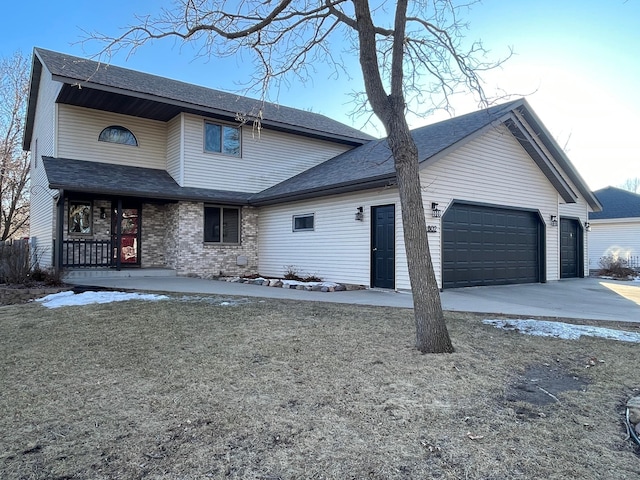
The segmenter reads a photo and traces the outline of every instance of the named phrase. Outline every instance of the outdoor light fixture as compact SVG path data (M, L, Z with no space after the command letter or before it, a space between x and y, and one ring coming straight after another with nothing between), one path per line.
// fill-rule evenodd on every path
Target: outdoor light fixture
M355 220L358 221L363 221L364 217L363 208L362 206L358 206L357 209L355 216Z
M585 230L589 232L591 231L591 227L590 222L586 221L584 224Z
M550 222L551 226L555 226L554 227L558 225L557 215L551 215L550 218Z
M441 211L442 210L438 209L438 203L434 202L433 201L431 206L432 210L432 217L437 218L441 217Z
M101 207L100 210L100 218L102 219L106 219L106 212L105 207Z

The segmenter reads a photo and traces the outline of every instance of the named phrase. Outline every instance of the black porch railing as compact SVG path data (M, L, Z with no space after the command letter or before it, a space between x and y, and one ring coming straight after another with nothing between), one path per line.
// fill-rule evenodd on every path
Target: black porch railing
M63 241L62 263L62 267L110 267L112 264L112 249L110 240L95 240L72 239Z

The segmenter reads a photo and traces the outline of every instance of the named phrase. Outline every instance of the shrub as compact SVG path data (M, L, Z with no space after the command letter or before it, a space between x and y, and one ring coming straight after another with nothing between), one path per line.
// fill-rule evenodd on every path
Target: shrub
M28 280L31 269L31 263L29 246L26 241L19 241L17 242L0 244L0 283L17 284L24 283Z
M35 283L42 283L53 286L59 286L63 284L60 273L52 269L44 270L39 267L37 260L37 250L31 250L27 241L17 241L10 243L0 243L0 283L23 285L29 285Z
M627 260L609 254L608 256L602 257L599 262L600 268L597 275L606 276L610 276L616 278L628 278L635 275L635 270L629 267Z
M302 277L298 275L298 270L296 266L292 265L284 266L285 270L283 278L287 280L303 281Z
M31 282L43 283L49 286L59 286L63 285L62 277L60 272L55 271L55 269L41 269L37 264L32 270L30 276Z
M284 266L285 272L283 278L287 280L293 280L303 282L321 282L322 280L321 278L315 275L308 275L304 276L300 275L296 266L292 265Z

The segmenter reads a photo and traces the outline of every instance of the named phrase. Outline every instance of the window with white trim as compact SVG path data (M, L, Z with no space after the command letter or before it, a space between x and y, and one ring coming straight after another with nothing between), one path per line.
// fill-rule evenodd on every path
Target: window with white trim
M204 129L204 149L206 152L219 153L240 157L241 147L240 132L240 128L228 125L218 124L210 122L205 122Z

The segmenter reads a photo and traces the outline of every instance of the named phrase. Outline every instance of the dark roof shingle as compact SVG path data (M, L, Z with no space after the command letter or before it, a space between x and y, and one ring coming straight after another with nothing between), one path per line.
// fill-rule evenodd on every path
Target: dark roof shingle
M128 93L133 96L144 96L161 102L166 101L178 102L194 109L208 109L218 111L234 118L238 112L248 114L255 111L257 106L263 106L263 121L265 125L274 124L282 128L303 129L320 134L331 135L361 141L371 140L373 137L347 125L320 114L270 103L263 103L259 100L150 74L60 53L36 47L35 52L53 76L69 83L76 83L85 87L98 86L116 89L122 93Z
M602 212L589 213L590 220L624 218L640 218L640 195L626 190L610 186L593 192L603 206Z
M344 153L278 184L256 195L253 200L259 203L267 203L289 197L338 189L343 186L349 185L367 188L375 184L394 183L395 175L394 161L386 139L372 141ZM522 99L510 102L429 125L413 130L412 135L418 147L420 162L427 160L502 117L522 102Z
M212 202L221 202L226 204L243 205L248 204L251 193L207 189L203 188L181 187L175 181L165 170L110 164L80 160L46 157L42 158L49 184L49 188L85 193L98 194L108 196L127 196L161 200L178 200Z

